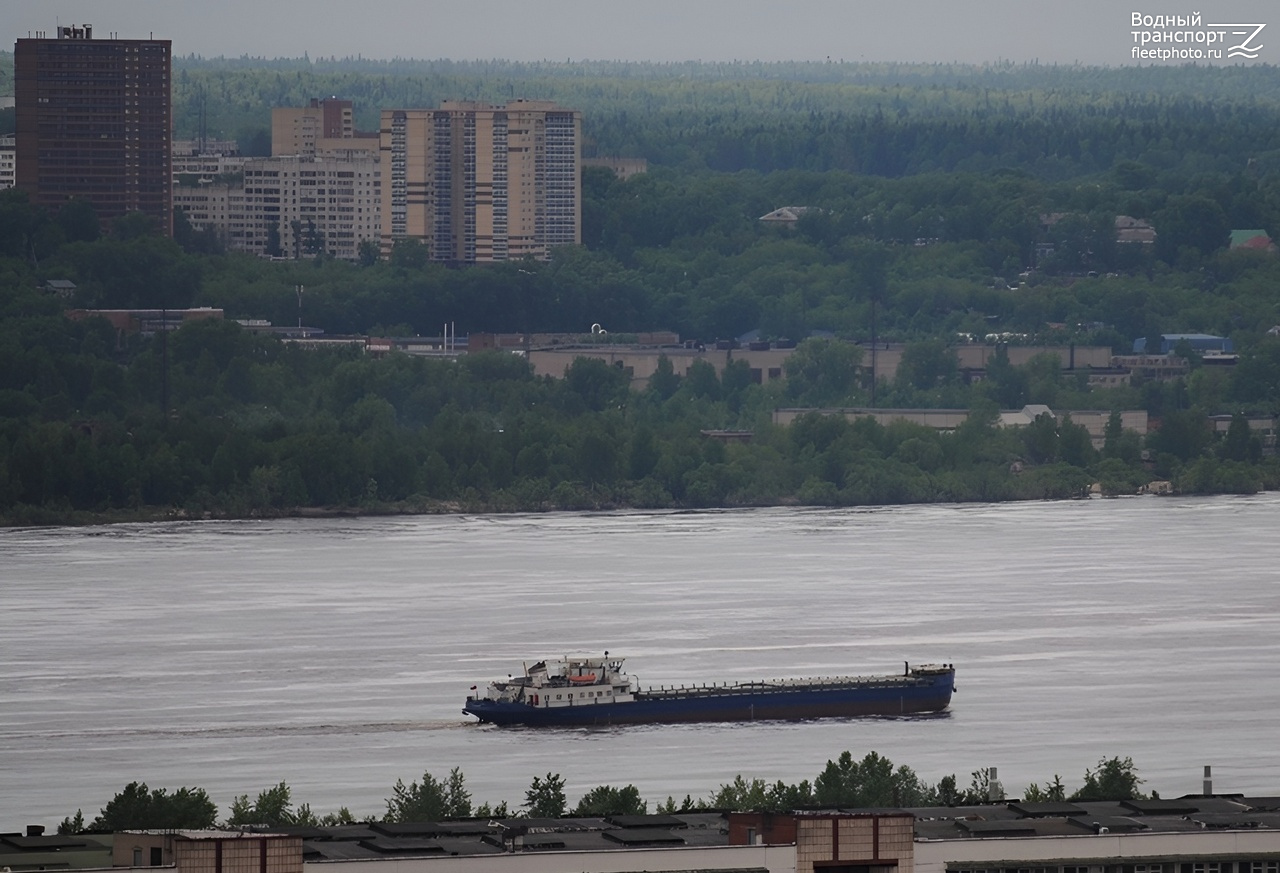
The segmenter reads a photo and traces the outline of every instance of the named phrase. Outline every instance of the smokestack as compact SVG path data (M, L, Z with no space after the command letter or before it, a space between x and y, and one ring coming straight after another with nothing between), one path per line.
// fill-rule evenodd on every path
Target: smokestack
M1203 772L1203 790L1202 792L1205 797L1213 796L1211 769L1211 765L1204 765Z
M991 802L999 802L1004 800L1004 795L1002 787L997 777L997 767L990 767L988 770L988 800Z

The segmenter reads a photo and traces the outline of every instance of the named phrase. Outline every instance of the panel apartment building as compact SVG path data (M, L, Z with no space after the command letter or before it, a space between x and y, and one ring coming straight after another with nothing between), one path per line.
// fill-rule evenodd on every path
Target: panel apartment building
M13 135L0 136L0 191L14 186L16 173L15 166L15 144Z
M377 153L379 133L359 131L354 125L354 109L352 101L333 97L311 99L308 106L278 108L272 109L272 155L315 155L342 149L358 148ZM365 140L355 144L350 140Z
M353 127L351 102L330 97L300 108L275 108L272 113L272 157L248 158L209 154L180 158L181 167L198 169L196 183L176 186L173 200L195 228L215 227L230 248L259 254L295 258L313 256L320 251L343 259L356 260L362 240L377 241L379 233L381 187L379 178L377 134L359 132ZM216 175L241 177L230 183L216 181Z
M166 234L172 234L171 118L171 44L169 40L94 39L91 26L58 26L55 37L18 38L15 45L16 186L28 192L32 201L55 211L73 197L92 204L104 226L128 212L139 211L154 218Z
M581 114L548 101L516 100L502 106L466 101L444 101L438 109L384 110L381 117L380 148L383 195L381 207L381 246L385 254L399 241L414 239L426 244L431 260L462 264L547 257L554 246L581 242L581 199L580 170Z

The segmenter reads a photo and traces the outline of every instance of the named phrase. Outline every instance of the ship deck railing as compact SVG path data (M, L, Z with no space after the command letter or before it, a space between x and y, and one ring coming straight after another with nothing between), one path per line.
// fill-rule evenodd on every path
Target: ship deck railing
M733 682L704 685L653 687L635 692L636 698L655 699L676 699L694 696L701 697L716 695L738 695L777 692L800 692L826 690L888 688L933 684L926 678L904 675L892 677L841 677Z

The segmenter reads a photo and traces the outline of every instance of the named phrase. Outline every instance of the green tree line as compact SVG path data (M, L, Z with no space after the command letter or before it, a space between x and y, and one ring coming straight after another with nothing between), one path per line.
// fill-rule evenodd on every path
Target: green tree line
M1017 172L931 174L894 179L806 171L715 173L659 169L622 181L595 167L584 173L583 246L559 249L548 263L509 263L459 271L428 262L423 246L404 243L386 260L353 265L324 256L298 263L273 263L237 254L219 254L216 234L186 232L180 220L178 247L123 221L111 239L99 239L87 205L71 203L53 217L31 207L17 190L0 196L0 251L3 288L69 278L78 288L69 304L89 308L219 306L235 317L294 323L299 314L295 288L304 286L303 318L333 334L393 330L432 335L451 322L462 331L584 331L595 321L618 333L665 329L705 340L734 337L758 329L767 337L801 339L817 329L867 341L874 313L880 339L898 341L1000 333L1128 347L1135 338L1158 333L1206 332L1232 337L1241 348L1260 341L1278 319L1271 293L1280 272L1277 258L1264 252L1226 250L1229 229L1278 227L1280 174L1253 175L1246 169L1162 188L1139 164L1125 164L1086 185L1044 182ZM1152 221L1159 231L1154 246L1115 243L1114 216L1131 215ZM795 229L766 228L757 218L783 204L811 207ZM1047 228L1041 215L1063 216Z
M238 138L261 154L269 147L269 114L272 107L304 105L313 96L334 94L354 101L359 126L375 131L382 108L431 107L446 99L482 99L500 103L519 96L549 98L584 112L584 132L593 153L644 157L655 163L725 171L838 170L892 176L933 171L986 170L1016 165L1047 177L1063 178L1107 170L1121 154L1182 174L1242 166L1247 159L1275 161L1277 85L1266 67L1098 69L1006 64L989 66L831 63L519 63L503 61L381 61L361 59L206 59L187 56L175 59L175 119L179 136L194 137L202 117L215 136Z
M968 788L959 788L955 775L944 776L935 786L922 781L910 767L896 765L873 751L856 761L847 750L827 764L814 780L791 784L737 776L702 799L668 797L654 806L656 814L695 810L782 812L807 808L868 808L972 805L1004 800L1003 791L994 791L987 770L974 771ZM202 788L151 789L144 783L132 782L113 797L89 823L80 810L61 821L59 834L142 829L351 824L358 820L347 808L317 816L307 804L294 805L291 788L284 782L263 790L252 801L247 794L235 798L225 819ZM397 779L383 817L369 816L362 821L413 822L482 818L636 815L649 813L648 806L635 786L598 786L587 791L574 807L568 805L563 777L555 773L534 777L520 806L513 809L506 801L474 805L462 771L455 766L444 780L427 773L407 785ZM1147 797L1138 790L1142 783L1131 757L1102 758L1095 767L1086 769L1081 786L1069 794L1058 775L1043 785L1029 784L1021 798L1026 801L1072 801L1129 800Z
M412 306L436 305L435 318L474 296L472 326L515 327L527 310L535 327L552 326L539 308L589 286L604 302L573 304L583 324L602 311L636 313L612 324L650 327L670 248L644 249L651 266L611 275L591 248L571 250L547 263L452 272L391 261L364 267L332 261L274 264L241 256L188 253L139 221L121 220L106 239L71 206L51 217L7 191L0 198L0 514L13 523L164 513L277 514L312 507L347 507L370 511L770 505L784 503L839 505L1079 496L1094 481L1110 493L1127 493L1152 477L1169 478L1187 492L1250 492L1275 485L1278 468L1241 416L1226 440L1214 437L1208 413L1276 410L1280 341L1265 334L1273 259L1217 254L1207 261L1233 280L1204 295L1205 267L1186 274L1186 292L1139 277L1045 284L1026 292L970 286L979 313L915 291L928 283L936 296L956 280L925 277L938 246L891 247L856 239L827 260L846 301L815 286L792 291L796 317L842 319L855 339L874 295L883 329L907 341L900 372L874 386L877 405L972 409L969 423L950 434L914 426L811 416L786 429L771 422L778 407L867 406L874 390L857 346L829 339L804 339L787 364L785 381L756 385L741 360L718 374L704 361L677 375L667 361L644 391L631 391L627 374L588 357L574 362L564 379L536 378L523 358L496 352L442 362L396 354L379 361L355 349L314 351L250 333L231 320L202 320L150 338L119 334L102 319L70 320L62 312L69 303L106 308L221 305L229 316L296 318L296 286L306 279L308 323L380 333L417 332ZM984 327L1011 300L1009 324L1041 327L1025 336L1047 341L1126 339L1114 327L1091 335L1046 329L1044 316L1099 315L1133 303L1151 325L1161 303L1183 320L1219 308L1240 321L1241 364L1233 369L1197 367L1184 379L1102 391L1059 375L1058 362L1047 358L1014 368L998 355L983 382L963 384L949 340L949 327ZM811 270L815 244L803 227L789 238L751 229L755 242L734 259L688 249L703 278L668 295L708 317L760 324L745 294L754 285L769 293L788 256L799 270ZM1056 410L1145 408L1164 424L1143 443L1118 431L1098 453L1064 413L1019 431L995 427L994 410L1044 402ZM80 299L64 300L39 291L40 279L74 276ZM702 432L728 428L754 431L750 444L725 446ZM678 325L700 320L671 309ZM723 301L701 291L721 286Z

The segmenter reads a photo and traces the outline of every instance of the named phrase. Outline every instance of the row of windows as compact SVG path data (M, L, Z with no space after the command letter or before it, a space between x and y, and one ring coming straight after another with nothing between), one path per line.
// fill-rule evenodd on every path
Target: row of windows
M611 688L599 691L584 691L579 693L579 698L593 698L611 696ZM567 692L567 699L571 700L574 699L574 692ZM557 692L554 699L559 700L566 698Z

